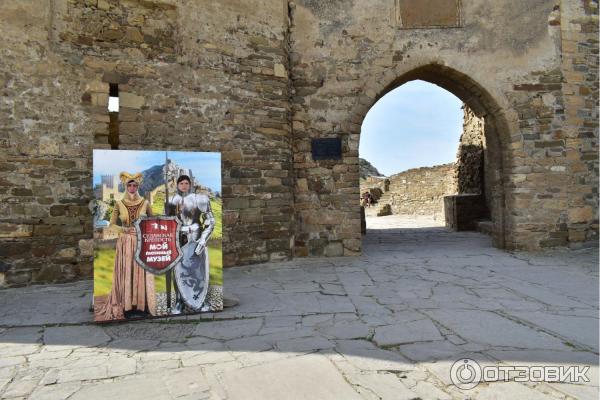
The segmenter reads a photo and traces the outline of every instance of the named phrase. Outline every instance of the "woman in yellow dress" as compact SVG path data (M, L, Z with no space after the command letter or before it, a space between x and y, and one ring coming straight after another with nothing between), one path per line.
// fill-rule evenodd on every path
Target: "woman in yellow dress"
M151 208L149 202L138 194L138 189L143 179L141 173L131 174L123 171L120 175L121 182L126 186L126 191L122 199L116 202L111 217L111 227L116 227L120 221L120 231L117 241L112 286L111 291L105 304L101 305L97 318L102 321L125 319L127 311L137 311L156 315L156 309L154 275L142 269L135 260L135 254L137 239L133 223L142 216L151 216Z

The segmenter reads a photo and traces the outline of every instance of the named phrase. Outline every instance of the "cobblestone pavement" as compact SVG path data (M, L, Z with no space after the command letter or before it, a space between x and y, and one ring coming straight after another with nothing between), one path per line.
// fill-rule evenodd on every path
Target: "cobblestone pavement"
M558 251L537 254L509 253L491 247L489 238L474 232L452 233L426 219L404 220L391 216L370 220L363 256L355 258L300 259L289 262L229 269L225 273L225 292L241 298L238 307L216 314L98 326L90 322L89 303L91 282L0 290L0 397L42 399L335 399L598 399L598 250ZM466 356L485 366L589 366L587 383L526 383L495 381L483 383L470 390L461 390L450 383L451 364Z

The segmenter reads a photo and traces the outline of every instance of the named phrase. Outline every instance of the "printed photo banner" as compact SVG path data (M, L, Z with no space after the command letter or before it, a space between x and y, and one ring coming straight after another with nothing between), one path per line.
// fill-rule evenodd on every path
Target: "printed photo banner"
M95 199L93 204L94 226L94 320L100 322L147 318L223 310L221 164L220 153L111 150L94 150L93 184Z

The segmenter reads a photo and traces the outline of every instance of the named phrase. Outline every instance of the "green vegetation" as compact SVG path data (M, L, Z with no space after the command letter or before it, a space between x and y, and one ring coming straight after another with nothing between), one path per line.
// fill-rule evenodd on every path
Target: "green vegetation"
M219 198L211 198L211 207L216 223L213 233L211 235L211 239L222 239L222 200Z
M108 295L111 289L114 266L115 249L107 248L109 249L96 249L94 253L94 296ZM223 285L222 256L221 241L211 241L209 244L210 281L212 285ZM166 292L165 275L155 276L155 284L156 292Z
M99 296L106 295L110 292L111 288L114 265L115 249L103 249L95 249L94 254L94 296Z
M164 215L165 193L164 189L164 185L161 185L154 190L153 202L151 205L153 215Z
M108 207L103 219L107 221L110 221L112 216L112 213L114 209L116 202L114 199L112 199L108 202L107 203Z

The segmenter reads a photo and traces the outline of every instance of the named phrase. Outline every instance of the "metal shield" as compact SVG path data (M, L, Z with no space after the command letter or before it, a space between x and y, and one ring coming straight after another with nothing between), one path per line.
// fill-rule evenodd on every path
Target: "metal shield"
M195 251L197 243L192 241L182 246L183 256L180 261L175 267L175 278L179 292L186 305L196 311L200 311L206 297L208 291L209 281L209 268L208 249L205 247L201 254L197 255Z
M142 217L135 222L135 226L137 238L135 257L136 262L144 269L156 275L162 275L171 269L179 262L183 255L182 249L178 240L181 228L181 221L177 218L173 216L158 216L156 217Z

